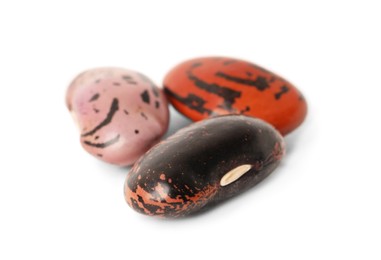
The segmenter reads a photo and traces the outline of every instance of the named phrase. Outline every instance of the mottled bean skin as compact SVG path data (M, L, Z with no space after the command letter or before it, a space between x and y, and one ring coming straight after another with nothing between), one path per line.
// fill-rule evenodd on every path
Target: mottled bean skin
M167 217L182 217L196 212L205 206L227 199L248 189L258 183L270 174L277 166L284 153L284 142L282 137L273 127L261 120L241 115L229 115L204 120L180 130L166 140L155 146L135 163L128 176L125 183L125 198L129 206L141 213L148 215ZM221 178L232 169L248 163L252 168L237 180L225 186L220 185Z
M81 136L80 140L83 147L89 153L106 162L123 166L132 164L153 145L157 143L168 128L169 116L167 101L161 89L141 73L121 68L97 68L86 71L75 78L68 88L66 98L66 104L81 131Z
M301 92L291 83L270 71L248 61L224 57L201 57L185 61L176 66L167 73L163 82L165 92L169 100L178 111L193 120L197 121L217 115L236 114L242 114L261 119L271 124L283 135L290 133L303 122L307 112L307 104Z

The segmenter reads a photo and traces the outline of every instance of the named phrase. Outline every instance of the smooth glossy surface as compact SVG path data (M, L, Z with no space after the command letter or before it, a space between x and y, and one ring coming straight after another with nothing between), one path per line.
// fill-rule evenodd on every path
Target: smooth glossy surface
M144 75L134 71L118 68L99 68L84 72L74 79L67 91L66 103L81 132L81 143L84 149L93 155L109 163L120 165L130 165L135 161L153 145L157 143L168 128L169 116L167 101L162 91Z
M179 131L147 152L132 168L126 180L125 187L125 199L132 208L141 213L148 215L167 217L180 217L197 212L204 207L229 198L240 193L257 184L271 173L277 166L284 153L284 144L282 136L270 125L261 120L241 115L230 115L208 119L191 125Z
M275 74L263 68L249 62L237 59L217 57L204 57L186 61L173 68L166 76L163 83L167 96L176 109L194 121L198 121L215 115L234 114L242 114L262 119L271 124L284 135L292 131L302 123L306 115L307 107L305 100L300 92L289 82Z

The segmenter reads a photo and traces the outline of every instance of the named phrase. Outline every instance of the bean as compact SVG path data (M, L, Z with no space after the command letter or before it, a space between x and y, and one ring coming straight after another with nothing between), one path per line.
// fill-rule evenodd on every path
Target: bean
M150 80L142 74L134 71L118 68L99 68L86 71L75 78L67 90L66 103L81 132L80 142L85 150L96 157L106 162L123 166L132 164L153 145L157 143L168 128L169 116L167 101L162 91Z
M268 176L277 166L284 153L284 144L282 136L269 124L261 120L241 115L227 115L204 120L182 129L164 141L155 146L135 163L128 176L125 183L125 198L129 206L141 213L148 215L166 217L180 217L195 213L208 205L212 205L236 195L252 187Z
M307 104L301 92L292 84L283 78L270 71L248 61L222 57L202 57L185 61L171 69L166 75L163 83L166 95L173 106L180 112L194 121L198 121L215 115L236 114L242 114L262 119L274 126L282 135L286 135L298 127L303 121L307 112Z

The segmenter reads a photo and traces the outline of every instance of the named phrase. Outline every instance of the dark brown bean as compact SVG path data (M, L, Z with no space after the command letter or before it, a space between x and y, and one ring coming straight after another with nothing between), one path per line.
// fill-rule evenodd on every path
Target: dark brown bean
M194 124L179 131L166 140L154 147L135 164L128 176L125 185L125 199L130 206L137 211L144 214L168 217L180 217L196 212L205 206L227 199L252 187L269 175L277 166L284 153L284 145L283 138L273 127L261 120L239 115L231 115L212 118Z

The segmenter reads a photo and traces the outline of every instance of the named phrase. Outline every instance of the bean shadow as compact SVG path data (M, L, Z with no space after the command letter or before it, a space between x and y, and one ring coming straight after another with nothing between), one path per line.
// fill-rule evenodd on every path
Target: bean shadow
M288 154L292 154L295 148L298 144L298 141L300 137L300 133L299 129L296 129L295 131L284 137L284 138L286 145L286 158Z
M179 130L193 123L192 121L181 114L171 106L170 107L170 123L169 128L167 132L163 137L162 140L166 139L167 138L172 135Z

